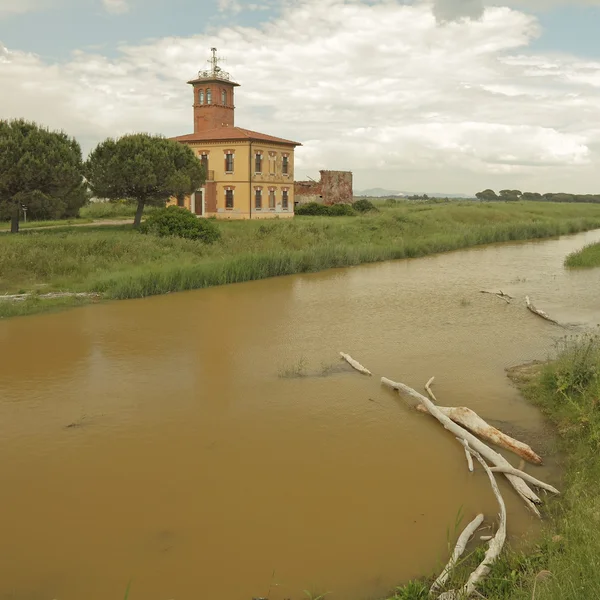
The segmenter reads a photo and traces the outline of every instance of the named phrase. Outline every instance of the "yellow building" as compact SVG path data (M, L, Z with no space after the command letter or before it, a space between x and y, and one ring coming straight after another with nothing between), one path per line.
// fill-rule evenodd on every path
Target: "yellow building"
M294 216L294 150L298 143L234 126L234 89L240 85L231 80L229 75L218 66L219 60L213 47L210 70L199 73L197 78L188 82L194 89L194 133L173 138L181 143L188 144L203 163L207 174L205 185L190 197L184 199L183 206L200 216L235 219L289 218Z

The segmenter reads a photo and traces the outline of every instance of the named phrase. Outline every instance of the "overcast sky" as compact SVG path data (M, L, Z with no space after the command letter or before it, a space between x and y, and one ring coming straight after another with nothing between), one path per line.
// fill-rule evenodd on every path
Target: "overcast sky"
M297 178L317 175L319 169L353 170L356 190L377 187L413 192L473 193L487 187L539 191L600 192L600 0L287 0L0 0L0 118L26 117L78 137L86 154L100 140L138 130L174 136L192 132L191 88L184 83L205 67L212 45L228 60L222 65L242 87L236 89L236 125L301 142L303 146L297 150Z

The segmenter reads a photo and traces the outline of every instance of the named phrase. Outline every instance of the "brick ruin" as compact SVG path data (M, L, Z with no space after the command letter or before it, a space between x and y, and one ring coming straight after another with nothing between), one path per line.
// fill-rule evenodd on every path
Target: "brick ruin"
M320 170L320 181L300 181L294 182L295 203L304 204L311 202L315 202L329 205L341 203L350 204L353 202L353 177L352 172L342 171L336 171Z

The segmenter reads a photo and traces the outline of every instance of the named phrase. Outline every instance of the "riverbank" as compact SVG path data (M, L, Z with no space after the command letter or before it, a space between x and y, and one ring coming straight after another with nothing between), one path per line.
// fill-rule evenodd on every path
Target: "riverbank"
M216 222L222 234L221 241L210 246L188 240L141 235L129 225L72 227L26 231L21 234L0 236L0 294L33 293L32 298L19 302L0 301L0 317L16 316L75 305L99 299L69 298L42 301L38 296L52 292L95 293L106 299L126 299L292 274L394 259L416 257L490 243L545 238L600 228L600 205L536 203L532 202L492 203L461 202L442 204L405 204L380 208L379 212L356 217L298 217L292 220Z
M600 539L597 534L600 522L600 336L586 335L579 339L563 339L559 344L557 359L553 362L509 370L509 376L519 385L527 399L536 405L555 426L559 435L561 452L565 455L565 474L561 497L550 502L544 515L546 525L542 538L522 551L506 550L478 591L488 600L584 600L600 597L600 579L597 574L600 563ZM387 600L426 600L431 580L413 581L399 589ZM468 557L456 574L458 581L464 581L472 566L483 558L481 546Z
M600 243L589 245L582 249L569 255L565 261L565 266L571 268L589 268L600 267Z

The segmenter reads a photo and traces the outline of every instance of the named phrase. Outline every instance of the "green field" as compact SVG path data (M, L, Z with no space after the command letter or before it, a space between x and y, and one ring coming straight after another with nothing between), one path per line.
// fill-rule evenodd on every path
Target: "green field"
M175 238L159 238L138 233L129 225L92 226L26 230L17 235L0 234L0 293L99 292L104 298L125 299L297 273L302 273L392 259L410 258L488 243L551 237L600 227L600 205L584 204L453 202L449 203L381 205L379 212L353 217L297 217L292 220L217 222L223 240L210 246L194 241ZM26 314L74 302L32 299L22 302L0 301L0 316Z
M555 499L545 498L546 510L544 516L546 526L541 537L518 552L507 546L478 591L486 600L590 600L600 598L600 431L600 336L587 334L578 339L564 339L559 342L557 361L515 371L526 398L539 407L557 429L560 441L560 449L565 457L565 475L561 484L562 495ZM387 600L427 600L432 578L411 582L399 589ZM480 546L465 559L456 573L454 583L457 587L466 581L468 574L483 557L485 547Z
M589 245L580 250L569 255L565 261L565 266L572 268L587 268L600 267L600 243Z

